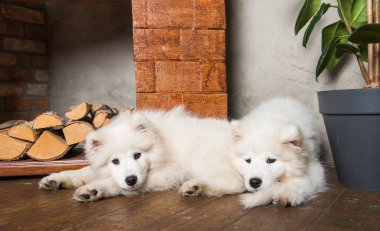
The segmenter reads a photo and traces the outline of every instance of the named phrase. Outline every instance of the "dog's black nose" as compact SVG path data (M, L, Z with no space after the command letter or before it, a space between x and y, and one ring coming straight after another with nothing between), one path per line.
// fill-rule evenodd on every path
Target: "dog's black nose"
M249 181L250 186L256 189L257 188L259 188L262 183L262 180L259 178L251 178Z
M137 176L133 175L126 177L125 181L127 185L132 186L136 184L137 180Z

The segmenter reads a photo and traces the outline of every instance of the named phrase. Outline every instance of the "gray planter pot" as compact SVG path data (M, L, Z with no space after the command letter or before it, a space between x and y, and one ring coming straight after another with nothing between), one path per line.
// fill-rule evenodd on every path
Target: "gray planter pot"
M369 191L380 191L380 89L355 89L353 90L342 90L324 91L318 92L319 110L323 116L339 180L344 186Z

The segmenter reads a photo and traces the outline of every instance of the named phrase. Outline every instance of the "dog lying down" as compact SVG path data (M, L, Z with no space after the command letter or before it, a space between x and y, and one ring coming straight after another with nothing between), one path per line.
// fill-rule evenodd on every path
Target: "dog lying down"
M130 113L124 113L119 116L109 125L90 133L87 137L85 144L86 157L90 162L90 166L77 170L72 170L55 173L41 179L39 183L40 189L55 190L62 188L76 188L73 198L81 202L87 202L122 195L128 196L157 191L164 191L179 187L179 193L185 196L197 196L201 195L212 196L240 193L245 190L243 179L232 163L233 156L233 149L232 128L228 121L215 119L199 119L184 111L182 107L178 107L167 112L161 111L138 111Z
M240 199L243 205L247 208L265 205L270 203L279 204L283 206L297 206L313 197L318 193L325 189L325 182L324 171L318 157L319 151L320 140L316 125L309 111L302 104L295 100L290 98L274 99L261 105L246 116L240 121L233 121L236 152L238 158L235 162L236 167L244 178L246 189L252 193L243 194Z

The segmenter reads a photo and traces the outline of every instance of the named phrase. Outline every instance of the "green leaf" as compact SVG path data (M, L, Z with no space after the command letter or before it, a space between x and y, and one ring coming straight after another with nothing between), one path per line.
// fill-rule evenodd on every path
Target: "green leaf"
M368 45L363 45L359 44L360 55L362 60L366 62L368 62Z
M334 38L339 37L341 43L347 43L349 34L346 29L344 25L341 21L337 21L337 22L331 24L325 27L322 31L322 51L324 51ZM338 64L340 62L340 58L336 58L335 53L335 46L332 51L334 54L329 60L329 61L326 67L330 70L334 69Z
M298 15L295 25L295 34L297 35L298 33L306 24L313 16L318 10L319 7L321 3L321 0L305 0L305 1Z
M326 13L330 6L330 4L328 4L322 3L319 9L310 22L305 32L303 39L303 46L306 47L307 43L312 32L315 27L315 26L320 20L325 13Z
M340 58L346 53L352 53L356 55L360 55L360 51L359 48L353 46L353 45L346 43L341 43L336 46L336 50L335 54L336 58Z
M338 5L342 10L342 12L340 10L339 13L340 17L343 21L343 18L342 14L343 13L348 22L348 23L351 27L356 28L362 25L366 24L367 20L366 5L366 0L340 0L342 1L338 1Z
M353 32L349 38L350 41L354 43L363 44L376 43L380 43L380 24L367 24L358 28Z
M316 80L318 77L324 69L326 69L327 66L332 58L335 58L335 53L336 45L339 43L340 39L339 37L336 37L326 46L321 55L318 61L316 69Z

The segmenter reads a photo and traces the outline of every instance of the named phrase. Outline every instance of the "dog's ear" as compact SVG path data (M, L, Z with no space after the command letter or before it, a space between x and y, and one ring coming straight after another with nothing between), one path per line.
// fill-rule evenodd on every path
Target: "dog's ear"
M133 116L132 120L134 128L137 130L144 132L152 131L151 125L150 124L148 120L140 113L135 113L131 116Z
M103 140L101 134L97 131L93 131L88 134L85 141L85 151L87 158L91 158L94 154L99 148L99 147L103 145Z
M281 130L280 137L282 144L290 148L298 153L301 153L302 149L302 144L303 140L301 131L300 130L297 126L293 125L289 125L287 126L286 126Z
M232 120L231 122L232 130L233 139L236 141L240 140L242 136L242 132L241 128L240 121L236 120Z

